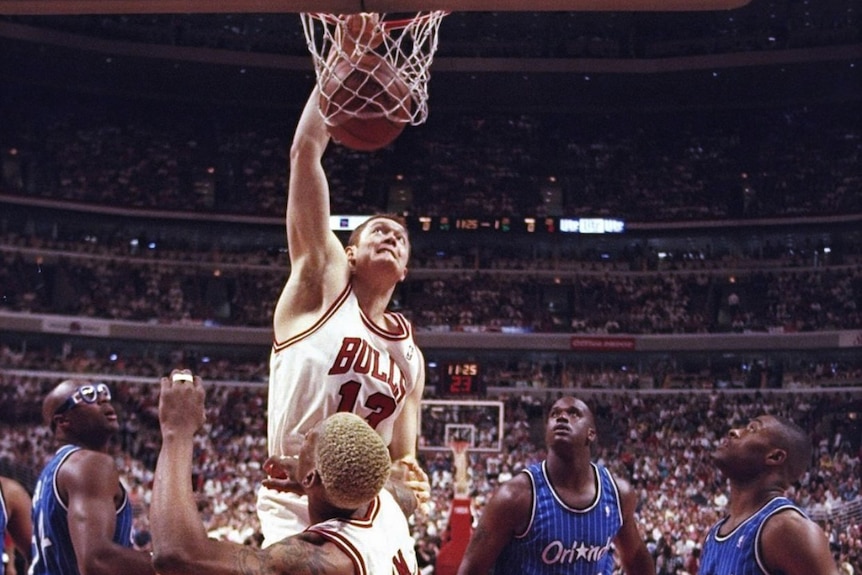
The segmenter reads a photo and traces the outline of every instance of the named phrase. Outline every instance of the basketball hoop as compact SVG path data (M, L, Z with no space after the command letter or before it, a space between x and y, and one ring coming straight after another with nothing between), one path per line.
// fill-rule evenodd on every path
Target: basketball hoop
M322 94L328 85L327 94L332 92L332 81L340 82L350 76L341 69L346 61L360 74L368 74L367 66L370 59L380 59L380 66L386 66L396 73L399 81L407 86L407 93L396 104L385 111L386 117L395 121L418 125L426 121L428 113L428 94L427 85L430 78L430 66L437 48L439 26L447 11L420 12L409 18L385 20L386 14L350 14L300 13L308 48L312 56L317 84ZM331 106L322 105L321 110L328 125L343 122L343 115L355 113L336 104ZM377 94L352 89L354 99L371 103ZM358 106L356 113L362 113L363 106ZM340 117L333 121L335 115ZM345 83L342 87L349 88Z

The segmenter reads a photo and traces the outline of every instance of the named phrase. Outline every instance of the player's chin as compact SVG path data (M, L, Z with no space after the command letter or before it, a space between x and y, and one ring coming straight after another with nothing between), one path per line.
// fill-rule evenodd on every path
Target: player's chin
M372 274L377 277L390 277L394 281L400 281L404 274L406 267L396 258L390 254L381 254L371 262Z

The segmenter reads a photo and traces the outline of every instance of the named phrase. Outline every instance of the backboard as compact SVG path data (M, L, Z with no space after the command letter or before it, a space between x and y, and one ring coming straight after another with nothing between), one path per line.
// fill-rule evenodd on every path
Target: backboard
M502 401L444 400L423 400L421 408L419 451L451 452L451 443L458 440L468 442L470 452L501 452L504 433L504 405Z

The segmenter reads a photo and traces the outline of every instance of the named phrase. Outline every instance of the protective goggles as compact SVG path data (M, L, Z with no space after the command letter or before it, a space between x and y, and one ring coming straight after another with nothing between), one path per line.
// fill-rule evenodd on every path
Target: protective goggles
M93 404L101 400L111 401L111 392L106 383L94 383L80 386L72 394L64 403L60 405L54 413L55 416L66 412L78 405L82 403Z

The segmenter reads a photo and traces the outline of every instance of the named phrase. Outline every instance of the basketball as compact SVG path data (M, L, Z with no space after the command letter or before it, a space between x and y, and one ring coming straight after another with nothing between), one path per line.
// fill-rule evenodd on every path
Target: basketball
M321 111L326 119L329 132L335 141L349 148L360 151L373 151L387 146L399 136L409 122L412 103L409 87L386 60L374 53L368 53L356 61L340 58L333 63L328 73L323 79L320 98Z

